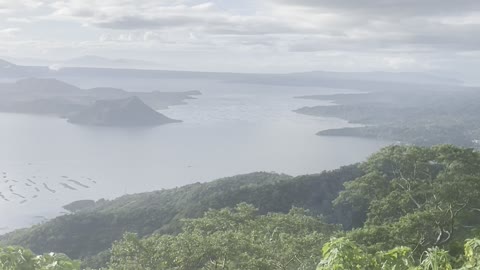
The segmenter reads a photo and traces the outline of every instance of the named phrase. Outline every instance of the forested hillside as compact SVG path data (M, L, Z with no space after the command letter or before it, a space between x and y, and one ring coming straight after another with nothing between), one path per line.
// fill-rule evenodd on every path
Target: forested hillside
M342 213L341 209L334 211L332 207L332 201L343 187L343 183L354 179L363 173L355 166L348 166L337 170L316 175L302 176L293 178L286 175L270 173L255 173L226 178L203 184L199 183L178 188L147 193L123 196L112 201L98 201L95 207L73 214L62 216L40 225L27 229L16 231L0 237L1 243L7 245L19 245L30 248L36 253L55 252L62 252L75 259L88 257L108 249L114 241L121 239L125 232L136 233L140 236L150 235L155 232L174 234L181 231L181 219L201 217L208 209L218 209L226 207L234 207L237 203L246 202L252 204L259 208L259 213L277 212L286 213L294 206L305 208L317 214L325 214L334 224L338 221L343 221L347 227L351 226L349 213Z
M182 233L176 236L157 235L140 240L130 234L113 246L111 267L140 264L140 269L315 269L313 261L319 261L317 269L480 269L480 243L478 238L480 219L480 154L470 149L463 149L450 146L438 146L431 148L393 146L384 149L372 156L360 166L365 174L345 184L345 190L334 200L334 208L341 206L348 209L365 213L366 220L360 228L345 231L323 224L324 220L310 216L296 208L287 215L272 214L265 216L253 216L254 208L240 205L234 210L210 211L203 218L186 221ZM329 242L320 247L327 237L333 237ZM312 219L319 223L312 226ZM158 255L152 260L152 254Z
M196 184L181 188L145 194L126 196L110 202L99 203L91 209L59 218L28 230L18 231L1 238L4 244L20 244L31 248L40 254L48 249L81 257L110 248L108 252L84 261L84 266L103 266L109 269L307 269L398 269L403 270L480 269L480 154L474 150L445 145L428 148L409 146L390 146L379 151L362 164L316 175L292 178L285 175L258 173L224 179L205 184ZM66 268L51 269L78 269L77 262L61 257L61 263L72 263ZM4 258L15 257L15 250L26 251L12 248L3 250ZM26 269L46 269L38 266ZM69 237L68 242L58 241ZM73 242L79 245L66 245Z

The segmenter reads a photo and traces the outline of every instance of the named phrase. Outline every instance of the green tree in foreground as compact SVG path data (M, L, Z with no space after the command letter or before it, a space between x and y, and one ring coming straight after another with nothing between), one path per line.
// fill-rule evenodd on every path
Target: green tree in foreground
M332 240L323 247L323 258L317 267L317 270L452 270L455 260L449 255L447 251L439 249L438 247L428 249L423 255L419 263L416 265L411 248L403 247L396 248L386 252L381 251L373 255L369 254L354 242L346 238L340 238ZM464 264L455 270L476 270L480 269L480 239L470 239L465 244L465 253L458 264Z
M466 238L474 236L473 230L480 222L480 154L472 149L465 149L447 145L428 148L409 146L393 146L385 148L370 157L361 167L365 171L365 175L345 184L345 189L335 201L336 205L349 206L353 209L366 213L366 220L363 227L349 233L349 238L370 248L370 251L390 249L397 246L406 246L412 248L418 255L430 248L437 246L449 249L454 256L462 252L458 247L455 251L455 246L460 247Z
M135 235L127 234L122 241L115 243L112 249L112 257L110 267L116 270L133 270L182 269L186 270L205 269L314 269L321 258L321 248L338 229L336 226L325 224L321 219L310 216L303 210L295 208L287 214L278 214L258 215L257 210L252 205L240 204L234 209L213 210L208 211L203 218L185 220L184 231L176 236L164 235L155 235L145 239L138 239Z
M51 253L38 256L34 254L30 251L19 247L8 247L4 248L0 248L0 269L3 270L80 270L80 262L71 260L66 256L62 254Z

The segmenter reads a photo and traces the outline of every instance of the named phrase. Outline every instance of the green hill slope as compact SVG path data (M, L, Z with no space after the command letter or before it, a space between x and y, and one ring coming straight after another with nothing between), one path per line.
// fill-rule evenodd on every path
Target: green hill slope
M62 252L73 258L85 258L96 254L111 247L113 242L122 238L124 232L132 232L142 236L150 235L155 232L170 233L178 233L181 227L180 219L201 217L208 209L217 209L234 206L241 202L246 202L258 207L260 213L275 212L282 212L287 213L293 205L308 209L315 214L323 214L333 222L342 221L347 226L351 225L351 216L333 212L331 204L343 187L343 183L359 177L362 173L356 166L348 166L337 170L316 175L304 176L293 178L287 175L268 173L254 173L217 180L209 183L198 183L174 189L124 196L112 201L97 202L96 206L80 212L59 217L40 225L28 229L18 230L0 237L0 243L7 245L20 245L32 249L35 253L54 252ZM339 216L344 216L343 220L336 219Z

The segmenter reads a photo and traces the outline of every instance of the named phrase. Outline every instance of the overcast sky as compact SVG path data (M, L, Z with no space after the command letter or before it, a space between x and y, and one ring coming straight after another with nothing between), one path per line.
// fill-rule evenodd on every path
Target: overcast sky
M162 69L258 72L276 72L318 70L357 71L374 70L419 71L445 72L475 78L480 66L480 0L219 0L209 1L187 0L0 0L0 55L22 58L62 59L88 55L97 55L112 58L131 58L156 61Z

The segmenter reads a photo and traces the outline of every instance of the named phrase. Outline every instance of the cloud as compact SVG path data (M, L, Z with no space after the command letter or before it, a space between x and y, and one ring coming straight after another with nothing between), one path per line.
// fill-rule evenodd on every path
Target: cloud
M367 15L377 17L420 16L437 16L457 14L462 14L480 10L480 1L474 0L398 0L358 0L354 1L348 0L337 0L333 1L329 0L271 0L274 2L281 4L293 6L299 6L313 9L360 15Z
M33 22L30 19L24 18L8 17L10 18L6 18L6 21L10 23L28 23Z
M260 59L269 59L263 66L276 67L281 63L284 68L311 67L315 65L351 69L380 67L394 69L427 68L435 64L444 65L466 55L475 59L480 57L475 51L480 51L480 0L267 0L263 1L247 0L238 1L214 0L0 0L0 34L9 39L0 40L0 48L7 48L15 39L29 50L39 50L43 46L45 51L79 53L85 51L89 53L115 51L133 54L158 51L188 55L192 58L218 55L222 65L226 56L239 55L235 62L244 63L249 59L254 62ZM21 22L22 34L16 35L19 29L15 30ZM55 35L56 31L64 35ZM28 43L37 45L28 47Z
M190 16L180 15L175 14L159 17L152 17L132 16L132 15L114 18L99 20L93 22L93 25L103 28L118 29L125 29L129 30L134 29L141 29L162 28L173 27L192 26L196 24L203 24L208 22L203 18L197 18Z
M410 47L422 50L428 48L443 50L471 50L478 46L477 36L480 23L480 7L480 0L424 0L420 1L414 0L393 1L389 0L361 0L357 1L343 0L268 0L263 4L255 4L255 12L247 13L236 13L234 8L226 8L218 2L195 0L106 0L102 1L86 0L68 0L64 1L44 0L35 5L33 0L21 0L21 4L33 8L43 8L47 14L43 14L44 18L60 21L65 20L78 22L83 25L107 30L128 31L183 32L187 35L210 35L214 38L232 38L236 36L263 36L265 40L258 43L268 43L267 39L274 35L283 35L283 45L291 52L310 52L335 49L360 50L367 48L389 49ZM117 41L137 41L137 39L122 38ZM145 41L160 40L147 35ZM247 41L238 44L251 43Z
M480 22L480 1L470 0L449 1L445 0L429 0L415 1L411 0L399 1L373 0L350 1L344 0L331 1L321 0L269 0L274 10L288 21L288 18L294 18L316 25L318 29L327 28L338 35L331 34L320 36L312 35L293 41L288 50L295 52L312 52L332 49L354 51L359 51L376 49L381 52L387 50L391 51L408 49L412 53L420 52L477 50L479 46ZM319 22L317 18L328 15L335 19L325 22Z
M0 0L0 10L4 12L5 13L9 13L17 11L21 9L33 9L38 8L44 5L44 1L40 0L17 0L13 1L9 0Z
M46 18L58 20L71 20L102 29L123 30L144 30L175 29L204 32L219 35L256 35L301 32L307 32L315 29L287 23L281 18L255 14L238 14L228 11L212 2L203 2L188 5L187 1L177 1L173 4L167 5L169 1L157 1L149 0L115 2L111 1L103 1L94 5L88 1L71 0L69 1L55 2L50 4L51 12Z
M11 37L15 35L22 30L19 28L6 28L4 29L0 29L0 36L5 37Z

